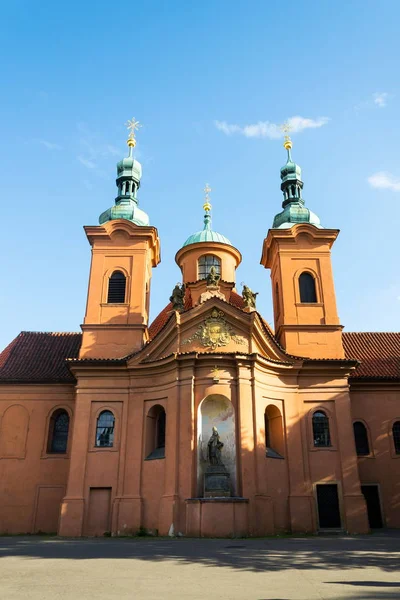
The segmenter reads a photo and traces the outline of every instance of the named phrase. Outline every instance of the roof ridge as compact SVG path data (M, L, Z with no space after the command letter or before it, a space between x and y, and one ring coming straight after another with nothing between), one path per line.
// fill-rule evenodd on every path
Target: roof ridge
M384 335L400 335L400 331L348 331L344 331L343 334L346 335L377 335L375 334Z
M23 334L31 334L29 335L36 334L57 335L61 336L62 335L82 335L82 332L67 332L47 331L38 331L26 330L22 330L18 335L17 337Z

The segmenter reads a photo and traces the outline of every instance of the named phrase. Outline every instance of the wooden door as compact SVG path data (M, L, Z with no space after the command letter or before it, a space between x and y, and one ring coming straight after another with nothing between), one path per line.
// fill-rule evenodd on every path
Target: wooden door
M87 528L86 534L90 536L103 536L105 532L110 531L110 516L111 494L111 488L90 488L88 513Z

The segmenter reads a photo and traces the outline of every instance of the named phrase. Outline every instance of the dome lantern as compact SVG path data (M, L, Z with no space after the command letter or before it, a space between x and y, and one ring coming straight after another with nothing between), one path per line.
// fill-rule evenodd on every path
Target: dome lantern
M274 229L287 229L298 223L310 223L318 228L322 228L318 216L306 207L304 199L302 197L303 182L301 178L301 168L293 161L291 156L292 142L289 136L285 134L284 146L287 151L287 163L280 169L281 184L281 188L284 197L282 207L284 210L275 216L272 227ZM286 134L289 130L289 125L284 125L282 129Z

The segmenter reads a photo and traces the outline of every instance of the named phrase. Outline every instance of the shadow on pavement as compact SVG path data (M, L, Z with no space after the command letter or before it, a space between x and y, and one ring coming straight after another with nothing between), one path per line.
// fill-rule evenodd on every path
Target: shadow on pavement
M250 539L241 540L236 545L233 540L219 539L170 539L116 538L68 539L45 537L0 537L0 557L13 556L33 559L38 558L81 560L105 558L114 559L133 559L145 561L172 561L179 564L195 563L210 566L226 567L241 571L264 572L284 571L290 569L306 570L313 569L328 570L336 569L340 570L374 568L387 572L398 571L400 566L400 531L398 535L327 538L322 537ZM350 581L347 585L385 587L382 582ZM386 587L397 587L397 583L387 583ZM395 597L399 598L400 594L393 591ZM334 584L347 584L335 580Z
M328 581L324 583L331 584L349 585L356 586L383 587L387 587L400 588L400 582L392 582L370 581ZM397 595L400 597L400 594Z

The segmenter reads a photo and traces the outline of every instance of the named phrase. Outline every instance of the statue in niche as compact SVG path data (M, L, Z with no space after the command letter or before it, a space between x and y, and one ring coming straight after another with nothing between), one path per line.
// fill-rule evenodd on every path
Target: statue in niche
M179 285L181 284L177 283L174 288L170 297L170 301L173 305L172 310L180 311L184 310L184 301L186 288L185 284Z
M209 286L218 287L220 279L220 275L217 273L216 268L215 266L211 266L210 270L207 276L207 286Z
M212 434L208 442L208 459L211 466L223 466L221 458L221 450L224 445L220 440L217 428L213 426L212 430Z
M249 287L244 284L243 285L242 296L245 306L245 308L251 308L255 309L256 307L256 297L259 293L254 293Z

